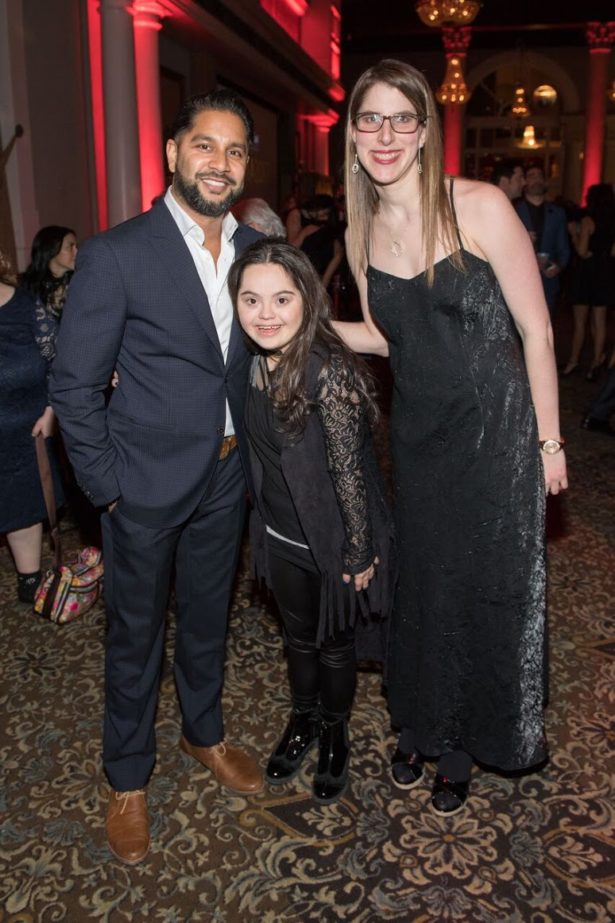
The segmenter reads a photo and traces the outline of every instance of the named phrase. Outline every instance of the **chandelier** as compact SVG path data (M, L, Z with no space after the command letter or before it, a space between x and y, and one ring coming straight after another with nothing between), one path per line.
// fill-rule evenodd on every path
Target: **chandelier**
M416 4L416 11L424 24L431 27L437 27L446 22L458 25L468 25L472 23L478 13L482 3L477 0L420 0Z
M530 109L525 98L525 88L520 84L516 86L514 93L514 101L510 111L515 118L527 118L530 114Z
M515 143L517 147L527 150L535 150L544 146L544 142L536 139L534 126L530 124L525 126L522 140Z
M460 56L455 55L447 56L447 67L443 82L436 93L436 97L439 102L444 105L449 103L456 104L462 104L466 102L469 96L468 86L465 82L462 67L462 60Z

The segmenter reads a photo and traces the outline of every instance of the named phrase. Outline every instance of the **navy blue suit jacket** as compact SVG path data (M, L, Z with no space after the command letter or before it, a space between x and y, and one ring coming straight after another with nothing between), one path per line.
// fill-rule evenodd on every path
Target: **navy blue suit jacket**
M151 210L86 242L79 252L76 270L65 305L50 382L51 400L58 417L77 482L94 505L106 505L118 498L124 516L157 529L182 523L196 508L215 470L225 425L225 401L229 404L243 460L249 457L243 426L243 410L250 356L235 318L225 364L210 307L188 247L164 202L158 201ZM233 237L237 254L262 235L240 224ZM119 384L106 407L105 394L114 368L119 372Z
M545 207L545 220L541 240L535 243L535 251L541 253L548 253L550 260L556 262L563 271L570 260L570 245L565 210L559 206L546 202ZM541 273L545 296L548 304L552 304L559 289L560 283L560 275L550 278ZM526 201L522 198L517 206L519 217L529 232L534 230L531 222L529 209Z

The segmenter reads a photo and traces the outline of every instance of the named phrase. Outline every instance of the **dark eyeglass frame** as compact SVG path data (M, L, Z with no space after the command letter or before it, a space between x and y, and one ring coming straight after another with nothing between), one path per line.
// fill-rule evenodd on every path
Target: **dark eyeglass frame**
M417 132L420 125L425 124L428 117L405 111L394 113L390 115L384 115L376 112L367 111L363 112L359 112L352 120L356 130L365 133L375 133L381 130L385 121L389 120L389 124L393 132L404 134L413 134ZM410 117L415 122L415 127L408 130L399 128L395 126L393 119L400 116ZM375 116L380 120L379 124L375 124L374 128L363 128L358 125L358 120L364 116Z

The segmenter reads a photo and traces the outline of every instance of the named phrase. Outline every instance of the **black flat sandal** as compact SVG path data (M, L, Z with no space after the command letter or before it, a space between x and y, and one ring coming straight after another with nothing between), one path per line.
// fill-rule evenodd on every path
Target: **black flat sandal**
M435 814L444 817L452 816L462 810L465 805L468 796L469 786L469 780L461 782L457 782L441 774L436 774L432 790L431 799L431 805Z
M424 773L424 756L416 749L409 753L405 753L398 746L391 760L391 772L393 784L398 788L404 790L409 790L419 783L423 777Z

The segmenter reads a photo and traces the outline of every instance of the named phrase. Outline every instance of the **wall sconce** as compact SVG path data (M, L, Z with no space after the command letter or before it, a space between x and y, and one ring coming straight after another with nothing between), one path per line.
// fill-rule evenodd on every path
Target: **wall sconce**
M558 99L558 95L557 92L553 86L546 84L542 84L535 89L532 95L533 102L538 106L544 108L548 108L555 105Z

